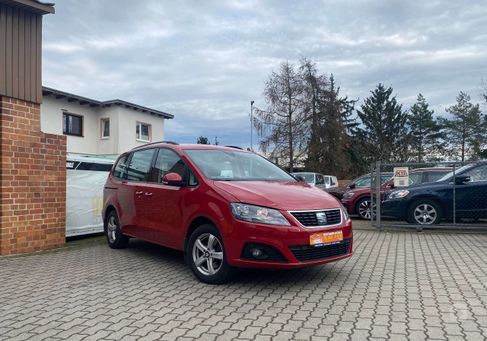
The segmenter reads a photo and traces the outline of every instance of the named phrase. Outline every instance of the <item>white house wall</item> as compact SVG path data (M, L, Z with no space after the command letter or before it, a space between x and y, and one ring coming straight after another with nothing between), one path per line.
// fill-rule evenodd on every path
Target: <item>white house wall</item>
M66 111L73 114L83 116L83 137L67 135L67 152L74 153L97 154L98 146L97 144L100 140L98 112L98 108L87 105L81 105L77 102L68 102L65 98L59 99L52 97L44 97L41 106L41 132L63 135L63 112Z
M138 111L119 105L113 105L104 108L96 107L92 107L86 104L80 106L79 102L68 102L66 98L58 99L52 96L44 96L41 106L41 131L54 134L63 134L63 111L83 116L83 137L67 135L67 151L71 153L101 155L117 155L134 147L145 144L145 142L136 141L136 127L137 121L151 125L151 129L152 141L159 141L164 139L164 121L166 120L161 117ZM106 139L101 138L101 125L100 120L103 118L110 118L110 137Z
M132 110L131 109L119 106L119 132L121 133L119 136L119 150L122 152L144 144L145 142L136 141L136 123L139 122L150 124L152 128L152 142L164 140L164 119L155 115Z
M118 106L111 106L104 108L100 109L97 114L98 126L98 141L97 154L102 155L109 155L122 153L119 150L119 119L120 115ZM110 119L110 134L109 138L101 138L101 119L108 118Z

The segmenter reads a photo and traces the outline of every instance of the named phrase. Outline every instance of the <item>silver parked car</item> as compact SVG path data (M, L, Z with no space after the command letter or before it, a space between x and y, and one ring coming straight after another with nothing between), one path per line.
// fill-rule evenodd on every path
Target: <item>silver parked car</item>
M304 179L304 181L311 185L313 185L319 188L325 189L326 188L331 188L338 187L338 182L336 176L328 175L324 175L319 173L309 172L295 172L291 174L296 177L300 177Z

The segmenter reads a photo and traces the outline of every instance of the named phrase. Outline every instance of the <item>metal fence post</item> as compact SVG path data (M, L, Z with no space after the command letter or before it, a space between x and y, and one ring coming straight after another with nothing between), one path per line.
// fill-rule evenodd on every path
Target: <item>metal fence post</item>
M375 184L376 188L375 193L375 204L376 202L375 211L375 215L377 227L380 229L382 228L381 223L381 193L380 195L381 187L381 161L377 161L376 164L376 173ZM371 200L371 214L373 218L373 200Z
M455 170L456 166L457 165L453 164L453 225L456 225L456 175Z

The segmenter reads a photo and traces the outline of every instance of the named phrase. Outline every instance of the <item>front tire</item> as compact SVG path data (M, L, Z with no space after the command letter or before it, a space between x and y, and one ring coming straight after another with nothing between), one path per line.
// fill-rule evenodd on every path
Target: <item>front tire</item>
M186 250L186 258L195 276L201 281L210 284L221 284L230 280L234 272L234 268L227 264L223 241L219 232L216 227L210 224L205 224L198 227L191 235L188 242Z
M437 203L431 200L423 199L415 202L411 205L408 211L408 222L414 224L424 225L428 225L439 224L442 218L442 213L440 208Z
M370 220L373 213L372 213L375 208L375 202L372 206L372 202L371 198L365 197L367 198L363 198L358 201L355 207L355 211L361 219Z
M107 216L105 220L104 229L108 244L111 248L115 249L119 249L124 248L128 245L129 237L125 236L121 232L118 216L116 212L113 209Z

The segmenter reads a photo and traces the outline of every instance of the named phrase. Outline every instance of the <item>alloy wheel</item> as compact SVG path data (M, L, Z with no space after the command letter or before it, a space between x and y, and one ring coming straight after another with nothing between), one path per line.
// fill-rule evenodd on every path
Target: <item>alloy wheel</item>
M417 223L423 225L429 225L434 223L437 218L438 214L436 208L429 204L425 203L424 203L417 206L414 211L414 218Z
M218 238L214 235L210 233L204 233L197 237L196 241L194 243L192 251L192 255L193 261L198 271L207 276L211 276L216 274L221 268L223 264L223 248L221 243Z
M107 235L110 243L114 243L116 240L116 236L117 226L115 218L113 215L109 217L107 225Z
M376 205L375 203L373 204L372 205L371 200L363 200L360 204L358 208L358 212L360 216L364 219L371 219L372 214L372 210L375 209Z

